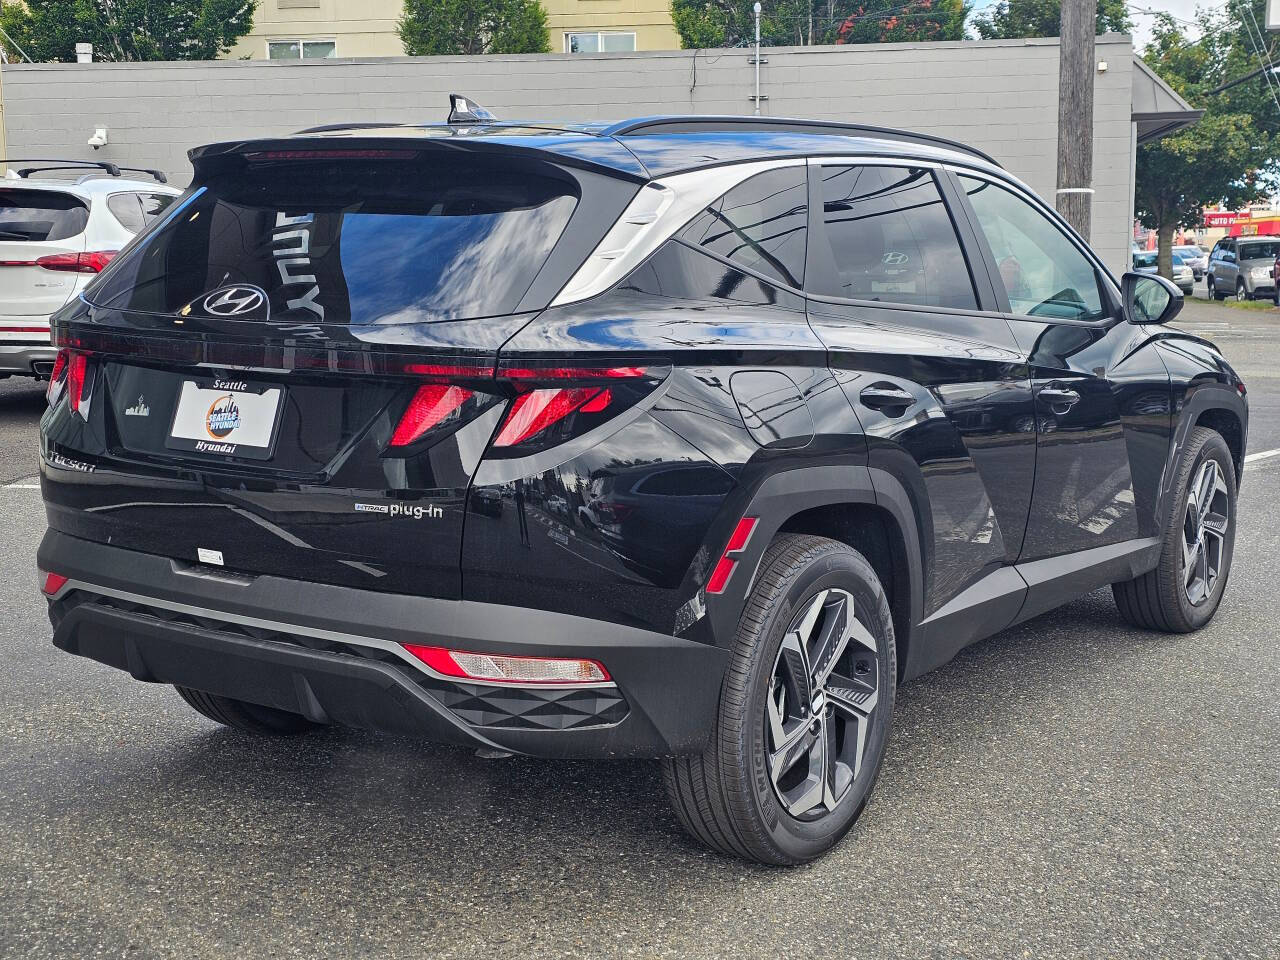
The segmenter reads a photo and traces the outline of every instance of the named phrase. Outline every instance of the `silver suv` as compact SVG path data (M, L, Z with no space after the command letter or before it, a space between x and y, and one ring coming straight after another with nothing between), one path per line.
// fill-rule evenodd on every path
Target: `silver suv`
M1274 296L1276 289L1273 266L1280 251L1280 239L1242 238L1227 237L1217 242L1210 255L1207 280L1209 296L1219 301L1233 295L1240 300Z

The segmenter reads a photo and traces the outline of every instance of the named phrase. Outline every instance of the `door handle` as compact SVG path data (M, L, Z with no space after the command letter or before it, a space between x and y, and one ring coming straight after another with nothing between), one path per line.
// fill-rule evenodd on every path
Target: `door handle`
M1080 396L1077 391L1060 386L1048 385L1040 389L1038 395L1041 401L1055 408L1055 412L1065 413L1066 409L1060 410L1056 408L1069 408L1080 400Z
M916 402L914 395L907 391L887 383L872 385L862 390L858 397L862 404L872 409L885 411L887 415L895 417L903 415L906 409Z

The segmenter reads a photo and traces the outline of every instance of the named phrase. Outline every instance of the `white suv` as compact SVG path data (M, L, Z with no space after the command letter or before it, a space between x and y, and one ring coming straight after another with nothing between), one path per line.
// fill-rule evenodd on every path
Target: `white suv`
M125 169L114 164L83 161L8 161L13 166L0 181L0 379L13 374L43 377L51 372L57 352L50 344L49 317L86 286L118 251L180 195L180 191L166 185L159 171L136 171L150 175L154 181L124 178ZM76 179L33 178L32 174L91 169Z

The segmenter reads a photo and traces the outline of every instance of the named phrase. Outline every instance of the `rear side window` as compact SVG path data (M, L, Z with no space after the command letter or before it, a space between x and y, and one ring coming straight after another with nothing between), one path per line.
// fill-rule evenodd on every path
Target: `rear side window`
M758 174L729 191L682 231L680 239L734 261L761 274L797 288L803 283L808 205L805 166L799 165Z
M70 194L54 191L0 188L0 241L48 241L65 239L76 236L84 230L88 219L88 206L83 200Z
M143 226L149 225L169 208L177 198L173 195L164 194L139 193L138 197L142 210Z
M830 166L822 168L823 220L835 267L835 277L809 286L814 293L852 299L972 310L978 305L962 247L932 174L928 169L884 166Z
M107 201L107 207L117 221L126 229L134 233L140 232L145 225L138 197L135 193L112 194Z
M501 315L514 310L555 245L577 202L575 183L548 165L468 158L465 162L427 159L407 150L405 160L293 160L248 166L247 170L215 175L167 223L130 250L85 296L97 305L144 312L263 319L288 325L405 323Z

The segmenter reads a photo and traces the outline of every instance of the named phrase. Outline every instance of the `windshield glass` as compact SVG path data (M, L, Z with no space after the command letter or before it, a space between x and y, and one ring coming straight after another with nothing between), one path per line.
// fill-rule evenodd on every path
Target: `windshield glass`
M1134 255L1134 267L1138 268L1153 267L1157 265L1157 253L1153 252L1147 253L1139 253Z
M513 311L554 247L577 202L572 181L554 175L554 167L468 158L467 163L427 161L405 150L406 160L274 163L212 177L202 190L185 200L165 225L145 236L85 296L96 305L152 313L260 319L291 324L388 324L499 315Z
M1280 241L1256 241L1239 245L1239 260L1272 259L1280 255Z

